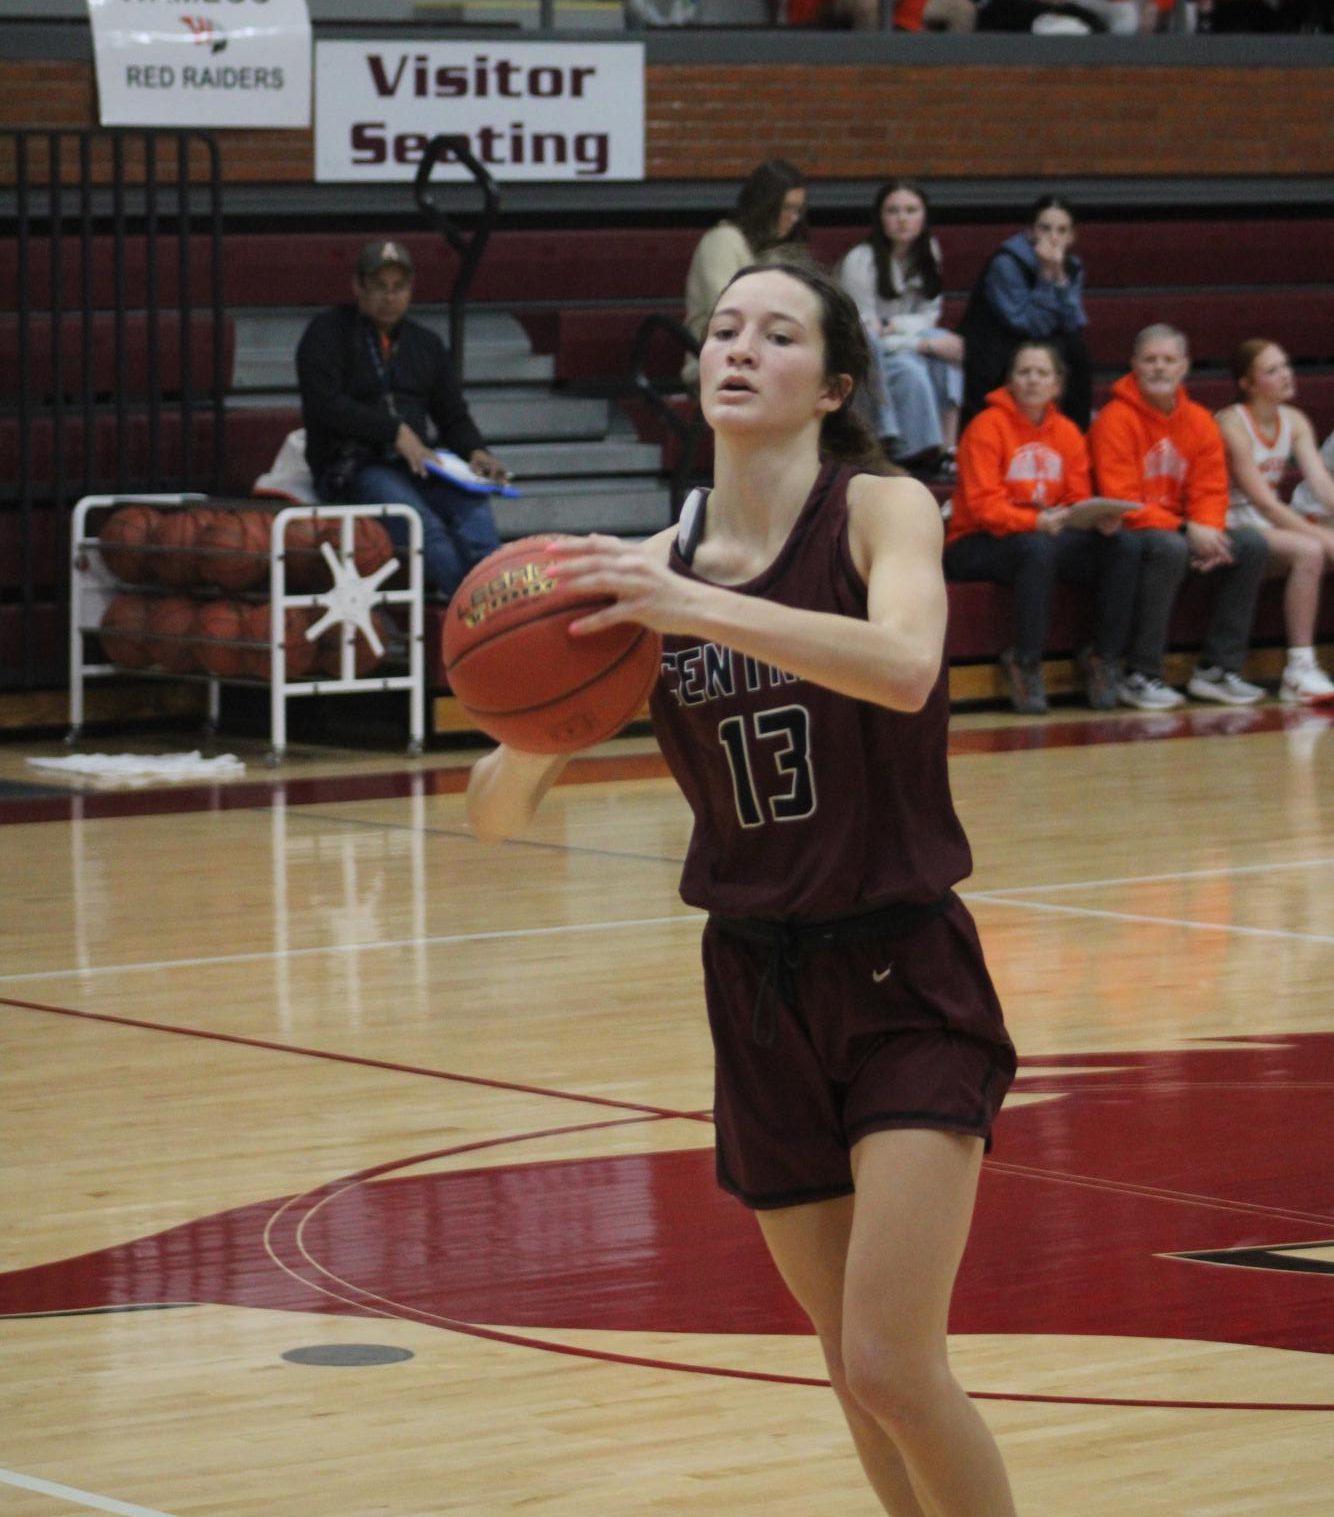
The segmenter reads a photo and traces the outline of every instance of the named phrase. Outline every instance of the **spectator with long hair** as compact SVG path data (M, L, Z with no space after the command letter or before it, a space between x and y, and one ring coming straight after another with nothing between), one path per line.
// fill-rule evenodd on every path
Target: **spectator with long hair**
M1312 704L1334 702L1334 685L1316 660L1314 643L1320 593L1327 568L1334 564L1334 528L1312 521L1284 501L1280 492L1285 471L1295 463L1314 498L1334 514L1334 481L1322 459L1311 422L1293 403L1297 386L1288 356L1279 345L1262 337L1240 343L1230 364L1239 399L1215 415L1227 449L1229 474L1228 527L1250 526L1262 533L1268 549L1267 574L1285 576L1284 613L1288 652L1280 687L1280 699L1289 703Z
M741 185L733 214L706 231L697 245L688 271L685 292L685 324L696 338L702 341L709 316L720 292L741 269L758 262L783 261L784 252L803 255L807 237L807 187L801 171L786 159L772 158L758 165ZM697 361L692 354L684 364L682 378L691 385L697 380Z
M958 437L959 406L962 396L963 340L940 325L944 289L941 249L932 233L929 200L920 184L900 177L882 185L874 199L869 237L852 248L841 263L838 277L859 308L879 370L881 389L878 429L895 460L911 468L931 469L943 463L949 467Z
M1073 524L1071 507L1091 496L1090 462L1083 434L1056 408L1065 369L1058 350L1048 343L1031 342L1015 350L1006 384L989 394L987 408L965 428L959 451L959 478L952 501L944 559L948 579L1001 582L1013 586L1015 640L1001 656L1015 710L1028 715L1047 710L1042 668L1053 590L1057 580L1095 589L1097 604L1093 646L1078 654L1089 706L1109 710L1117 705L1117 677L1134 616L1142 539L1120 529L1119 517L1110 510L1087 530Z
M974 286L959 327L965 344L962 421L965 425L986 406L989 393L1004 382L1012 353L1020 343L1036 339L1053 343L1060 351L1068 372L1061 408L1082 431L1088 429L1092 408L1091 362L1084 334L1088 321L1083 301L1084 271L1081 259L1074 253L1075 215L1068 201L1049 193L1034 202L1028 227L1008 238L990 258Z

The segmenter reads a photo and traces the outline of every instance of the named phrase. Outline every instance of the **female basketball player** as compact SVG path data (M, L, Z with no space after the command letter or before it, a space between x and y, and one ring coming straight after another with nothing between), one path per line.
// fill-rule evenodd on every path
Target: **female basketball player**
M712 311L701 356L701 402L715 434L716 488L688 504L679 527L637 546L597 536L552 550L554 573L615 603L581 622L588 630L631 619L664 633L664 671L651 705L662 749L695 814L681 895L709 912L703 946L709 1016L716 1050L717 1169L720 1183L754 1209L777 1268L813 1322L864 1468L885 1510L899 1517L1012 1517L1014 1507L997 1446L947 1365L946 1319L990 1126L1014 1072L1014 1056L969 915L951 889L972 867L946 779L947 692L941 663L946 616L939 508L920 484L880 477L836 460L870 461L874 447L848 409L870 360L857 308L829 278L807 269L750 268L735 276ZM468 812L478 835L493 840L522 831L564 761L498 748L473 769Z

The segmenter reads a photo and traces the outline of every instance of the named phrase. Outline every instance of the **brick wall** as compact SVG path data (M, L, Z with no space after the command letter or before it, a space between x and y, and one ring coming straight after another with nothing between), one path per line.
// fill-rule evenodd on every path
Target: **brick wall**
M766 65L650 65L647 71L647 178L737 180L761 158L778 154L798 161L812 178L875 178L896 169L929 178L1294 175L1334 173L1334 112L1329 109L1329 75L1319 68L961 67L957 68ZM95 122L95 94L90 63L0 62L0 126L82 126ZM309 131L218 131L228 182L302 183L313 175L313 143ZM10 178L12 165L0 161L0 177Z

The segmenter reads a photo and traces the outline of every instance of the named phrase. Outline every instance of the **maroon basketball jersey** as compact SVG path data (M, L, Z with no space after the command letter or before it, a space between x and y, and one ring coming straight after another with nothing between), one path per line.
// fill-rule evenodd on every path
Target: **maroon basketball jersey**
M662 675L652 695L651 710L662 751L694 814L694 828L680 887L686 902L727 916L810 919L842 915L890 902L925 902L937 898L971 871L970 849L953 808L947 772L948 693L944 669L922 711L908 715L854 699L692 636L665 637ZM796 608L867 618L867 591L853 563L848 538L847 487L855 471L830 465L823 469L781 552L762 574L733 590ZM672 549L671 568L694 578L682 549L693 557L687 517Z

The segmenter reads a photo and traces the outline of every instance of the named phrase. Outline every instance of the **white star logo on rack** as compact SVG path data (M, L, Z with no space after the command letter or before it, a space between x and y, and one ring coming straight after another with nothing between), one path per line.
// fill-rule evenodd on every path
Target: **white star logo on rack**
M384 645L372 621L372 612L379 599L380 586L398 567L398 560L392 557L366 577L361 576L352 557L341 559L329 542L323 542L320 549L333 574L333 587L321 597L328 604L324 615L306 630L306 638L312 642L335 623L353 623L365 637L375 655L380 658L384 652Z

